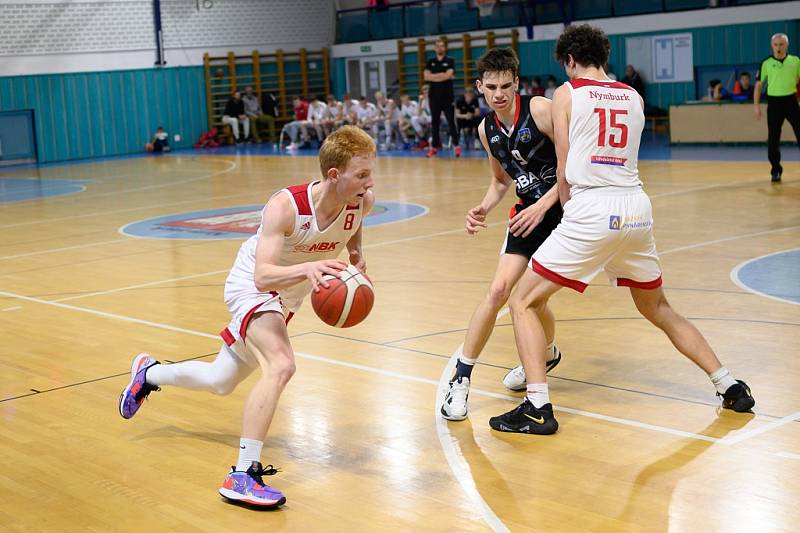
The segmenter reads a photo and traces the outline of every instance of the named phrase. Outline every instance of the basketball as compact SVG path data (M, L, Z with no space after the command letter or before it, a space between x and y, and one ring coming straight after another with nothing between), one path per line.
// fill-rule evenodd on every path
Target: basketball
M329 284L328 288L320 287L320 291L311 293L311 301L314 310L321 320L327 324L335 327L344 328L353 326L363 321L371 311L374 301L374 293L372 284L368 277L351 264L344 270L340 272L340 278L329 274L323 277Z
M146 143L145 146L145 150L148 152L153 152L154 150L154 145L151 143Z

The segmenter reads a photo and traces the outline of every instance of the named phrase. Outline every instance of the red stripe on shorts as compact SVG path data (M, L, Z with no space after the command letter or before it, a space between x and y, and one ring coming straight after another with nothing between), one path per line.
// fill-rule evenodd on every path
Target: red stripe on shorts
M617 278L617 286L626 287L630 287L648 290L652 290L658 288L662 286L663 281L661 275L657 279L647 282L639 282L626 278Z
M580 281L570 279L548 269L539 263L534 259L532 259L532 269L538 274L552 282L575 290L580 293L584 292L588 285Z

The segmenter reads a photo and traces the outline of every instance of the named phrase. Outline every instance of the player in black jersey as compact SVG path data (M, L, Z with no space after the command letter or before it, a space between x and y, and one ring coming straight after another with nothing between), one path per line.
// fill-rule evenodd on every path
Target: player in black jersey
M518 203L511 211L507 235L502 247L497 270L487 295L473 314L448 392L440 409L442 416L449 420L464 420L467 416L467 401L472 369L491 334L497 314L508 299L511 291L526 269L531 256L559 223L562 212L556 189L556 157L549 100L542 97L521 96L517 94L519 61L511 48L492 48L477 61L478 75L477 87L492 110L478 126L480 140L488 154L492 172L490 185L481 203L468 211L466 218L466 231L473 235L486 226L486 216L502 199L511 186L515 185ZM547 363L548 372L560 362L561 354L554 344L554 316L547 309L545 329L551 355ZM524 370L519 366L506 375L503 382L511 390L524 390L526 386Z

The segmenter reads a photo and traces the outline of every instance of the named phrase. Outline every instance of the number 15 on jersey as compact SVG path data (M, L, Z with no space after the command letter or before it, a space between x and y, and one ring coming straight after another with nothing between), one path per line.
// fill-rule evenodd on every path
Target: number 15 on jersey
M621 117L627 115L628 111L624 109L610 109L598 107L592 111L598 114L599 124L598 146L603 147L607 145L616 148L623 148L627 145L628 137L628 126L621 121Z

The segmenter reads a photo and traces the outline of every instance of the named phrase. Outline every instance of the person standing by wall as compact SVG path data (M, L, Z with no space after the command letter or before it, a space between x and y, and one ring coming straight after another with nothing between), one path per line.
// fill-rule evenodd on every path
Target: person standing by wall
M459 136L454 114L454 98L453 85L455 62L452 57L446 55L446 41L442 36L436 39L435 48L436 56L427 61L424 72L424 80L430 85L429 96L432 130L432 145L426 156L431 158L441 149L440 132L439 134L441 113L444 112L448 123L448 127L454 149L455 156L460 158L461 150L459 143Z
M785 119L790 122L800 147L800 110L796 95L796 87L800 78L800 60L797 56L788 54L788 35L781 33L773 34L771 39L772 55L765 59L760 67L754 92L754 118L759 121L762 114L760 106L760 97L764 82L767 86L768 159L771 165L771 182L776 183L781 181L782 172L780 148L781 129Z

